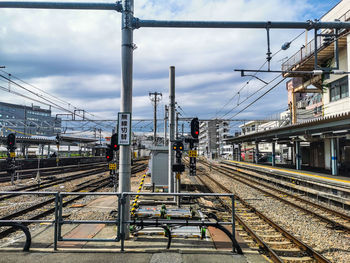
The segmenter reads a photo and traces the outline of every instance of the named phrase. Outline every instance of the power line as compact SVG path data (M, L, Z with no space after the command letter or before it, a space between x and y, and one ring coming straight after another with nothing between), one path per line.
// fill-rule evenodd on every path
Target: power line
M219 118L223 118L229 114L238 107L252 97L257 93L266 87L280 77L282 75L278 75L266 84L264 85L256 91L247 97L242 101L236 105L231 109Z
M268 90L253 101L241 110L231 117L232 119L239 114L248 108L263 97L271 91L286 79L282 77L282 78L278 83L273 86Z
M215 117L217 117L218 113L222 112L223 109L237 96L239 96L241 91L248 85L251 80L253 80L258 73L259 72L255 72L247 82L231 97L224 105L220 110L216 112ZM295 37L289 42L289 45L297 39L307 31L303 31ZM275 57L275 56L283 50L281 47L278 51L273 54L271 58ZM258 71L260 71L267 63L267 61L266 61L259 67ZM222 116L226 116L228 113L224 115ZM229 111L229 114L231 112L233 111Z

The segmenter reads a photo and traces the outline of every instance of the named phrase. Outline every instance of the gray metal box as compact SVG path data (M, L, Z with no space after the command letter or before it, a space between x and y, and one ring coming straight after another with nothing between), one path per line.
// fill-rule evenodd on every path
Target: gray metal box
M151 183L153 184L154 182L155 186L168 186L168 147L161 146L157 146L150 149L151 151L151 158L149 164L149 166L151 174Z

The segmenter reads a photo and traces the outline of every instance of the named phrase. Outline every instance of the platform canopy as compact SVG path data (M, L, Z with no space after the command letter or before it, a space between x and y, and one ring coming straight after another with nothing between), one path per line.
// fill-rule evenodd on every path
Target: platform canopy
M350 112L342 114L319 118L313 120L277 128L266 130L261 131L254 133L249 134L226 139L225 141L229 144L236 144L255 141L256 142L276 142L285 143L291 141L291 139L301 139L307 141L312 141L313 139L324 138L345 137L348 133L350 136Z

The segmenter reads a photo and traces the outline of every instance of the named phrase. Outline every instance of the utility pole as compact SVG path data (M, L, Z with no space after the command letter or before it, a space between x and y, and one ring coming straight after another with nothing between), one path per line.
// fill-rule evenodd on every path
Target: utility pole
M172 168L174 161L174 152L172 147L175 139L175 67L171 65L169 73L170 82L169 97L169 152L168 150L169 156L169 160L168 165L169 163L168 172L168 192L173 194L174 190L174 178Z
M133 51L135 46L133 42L133 32L134 4L134 0L122 0L122 37L121 41L122 73L121 99L120 112L131 113L131 117L130 121L132 121L132 109L133 67ZM131 192L131 149L130 145L120 145L119 166L119 192ZM126 197L125 201L126 203L121 220L127 221L130 220L130 197ZM129 229L127 225L126 227L122 227L122 238L129 238Z
M164 118L164 146L166 146L167 136L167 128L168 112L168 107L169 106L165 105Z
M157 103L161 100L162 96L162 93L156 92L152 92L154 93L149 93L150 100L154 103L154 117L153 124L154 126L153 131L154 133L153 138L154 144L156 147L157 143Z
M175 136L176 140L177 140L179 136L178 135L179 126L178 128L179 114L180 114L177 110L176 112L176 117L175 132Z

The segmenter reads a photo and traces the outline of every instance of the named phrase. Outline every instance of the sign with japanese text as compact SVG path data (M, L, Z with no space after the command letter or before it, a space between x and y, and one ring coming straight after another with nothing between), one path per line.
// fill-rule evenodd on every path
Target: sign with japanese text
M118 145L130 145L131 141L131 113L118 113Z

